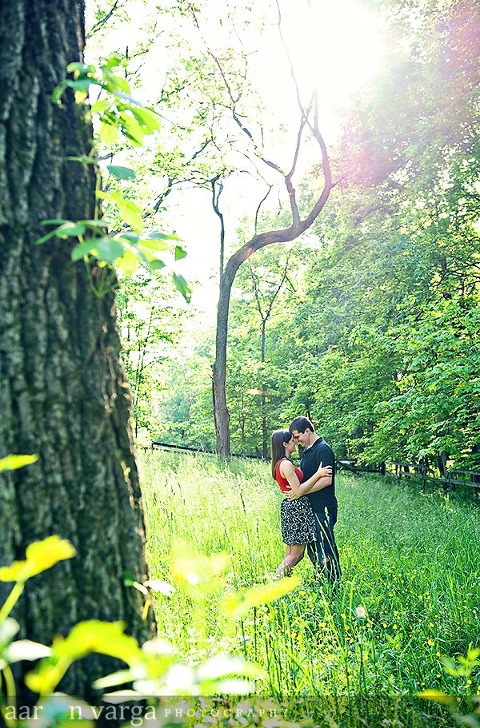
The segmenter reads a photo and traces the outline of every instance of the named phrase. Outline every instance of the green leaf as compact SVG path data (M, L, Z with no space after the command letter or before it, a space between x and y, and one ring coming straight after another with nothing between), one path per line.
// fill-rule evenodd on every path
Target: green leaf
M119 213L123 220L126 224L131 226L135 230L142 230L143 226L143 221L142 210L132 203L128 202L126 204L118 205Z
M146 249L146 254L150 254L156 252L163 252L168 251L170 247L169 243L164 240L157 239L155 240L150 239L148 240L143 239L143 235L139 241L139 245Z
M75 245L72 250L71 257L72 261L76 261L81 260L85 256L91 253L96 249L96 238L91 238L79 244Z
M50 657L40 663L34 672L29 673L26 677L26 683L33 691L48 695L55 689L68 666L73 662L95 652L117 658L131 666L141 661L142 655L140 648L136 640L124 633L124 625L120 622L104 622L97 620L90 620L76 624L66 638L60 636L55 638L52 645L52 653Z
M160 240L180 240L176 234L165 234L161 232L157 231L151 231L142 235L142 239L147 240L147 239Z
M122 232L119 236L118 234L118 239L126 240L130 243L134 245L138 243L139 239L139 235L138 234L133 232L134 231L129 231L125 232Z
M123 255L124 251L124 246L117 240L107 236L96 239L96 247L98 258L108 262L112 262Z
M61 97L66 89L66 84L64 80L62 83L56 86L53 90L51 95L51 99L54 104L61 105L60 102Z
M71 221L64 219L45 219L47 220L42 220L41 223L43 225L60 225Z
M187 282L183 276L174 272L173 277L174 283L177 289L183 296L187 303L189 303L191 299L191 290Z
M106 111L109 107L111 102L107 99L100 99L93 104L90 109L92 113L102 113Z
M75 80L69 80L65 82L67 86L71 88L75 91L79 91L83 92L87 91L92 83L92 79L85 77L80 77Z
M78 75L83 74L81 75L93 74L95 71L95 67L91 64L86 64L82 62L76 61L68 64L66 69L68 73L75 73Z
M131 142L138 146L141 146L146 132L145 128L141 125L135 117L125 113L121 113L121 123L123 132Z
M106 65L102 66L103 78L102 88L119 98L125 98L129 103L138 104L130 95L130 86L125 77L110 72Z
M234 593L223 599L221 608L224 614L235 617L243 617L253 607L259 606L263 604L268 604L285 595L297 587L300 583L300 578L297 574L291 577L280 579L268 585L255 587Z
M131 250L126 250L122 256L122 257L116 260L115 263L116 268L124 274L124 275L129 276L133 274L137 270L139 263L139 257L136 253Z
M160 120L158 114L154 110L144 107L140 107L132 110L132 111L143 126L147 133L151 133L156 130L160 129Z
M161 260L159 259L155 259L148 262L149 268L153 270L160 270L165 267L166 264Z
M15 561L11 565L0 568L0 581L23 583L28 579L50 568L59 561L72 558L76 553L74 548L70 542L55 535L42 540L31 543L26 549L26 559L22 561Z
M52 231L51 231L45 235L40 238L38 238L35 242L38 246L46 242L52 238L56 236L56 229Z
M185 258L187 256L187 252L180 246L176 245L174 253L175 261Z
M54 232L56 236L60 238L65 239L69 237L77 237L84 234L86 229L84 224L79 222L75 222L67 221L67 222L59 226Z
M125 64L125 59L120 56L113 55L107 58L104 68L105 66L108 70L109 69L120 66L124 66Z
M109 223L102 219L87 219L83 220L78 221L85 225L93 230L98 230L102 228L108 228Z
M8 470L15 470L37 462L39 458L39 454L33 454L31 455L10 455L0 459L0 472Z
M116 142L118 134L118 125L113 124L107 121L104 115L101 120L99 131L99 135L101 142L107 145L112 145Z
M126 180L131 179L135 179L136 176L135 173L132 169L122 166L112 165L108 165L107 168L110 174L111 174L118 179L122 179Z
M416 693L417 697L427 700L438 702L445 704L451 704L455 703L455 698L440 691L435 689L427 689Z
M133 586L134 581L135 581L133 573L129 570L127 570L124 574L124 580L123 582L125 586L129 587Z
M103 191L97 191L97 198L103 199L117 207L120 215L125 223L130 226L135 230L142 230L143 228L142 210L134 203L130 200L126 198L118 191L107 193Z

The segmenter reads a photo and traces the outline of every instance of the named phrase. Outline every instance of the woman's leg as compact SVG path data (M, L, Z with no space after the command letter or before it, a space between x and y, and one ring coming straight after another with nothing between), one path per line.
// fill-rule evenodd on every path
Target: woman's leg
M274 579L276 580L285 576L290 576L294 566L302 560L304 556L305 544L301 544L299 545L288 545L286 548L285 556L277 569Z

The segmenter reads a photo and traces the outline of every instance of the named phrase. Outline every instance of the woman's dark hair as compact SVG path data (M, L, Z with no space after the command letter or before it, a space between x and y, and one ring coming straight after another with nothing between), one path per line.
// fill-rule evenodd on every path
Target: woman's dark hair
M277 462L285 456L284 443L289 442L293 436L289 430L277 430L272 433L271 448L271 462L272 476L275 480L275 471Z

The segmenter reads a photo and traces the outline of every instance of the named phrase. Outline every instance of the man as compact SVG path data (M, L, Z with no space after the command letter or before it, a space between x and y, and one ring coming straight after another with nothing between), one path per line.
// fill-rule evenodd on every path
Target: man
M332 449L316 432L310 420L302 416L294 419L291 423L289 429L295 441L301 445L303 449L300 466L306 482L316 472L320 464L332 467L331 477L322 479L322 485L317 484L310 488L300 487L300 495L307 495L315 516L317 536L317 541L307 545L307 552L312 563L323 572L331 585L335 585L340 580L341 574L338 551L334 537L334 528L337 518L338 503L335 494L335 457Z

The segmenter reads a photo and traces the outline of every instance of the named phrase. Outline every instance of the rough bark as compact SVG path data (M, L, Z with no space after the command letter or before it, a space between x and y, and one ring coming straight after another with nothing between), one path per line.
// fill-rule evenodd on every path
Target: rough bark
M82 58L84 39L84 0L0 0L0 249L2 258L0 296L0 458L10 453L39 453L39 463L3 475L0 491L0 564L24 558L27 544L55 533L73 542L77 556L30 580L14 614L21 624L23 636L49 644L56 633L66 634L77 621L93 618L124 621L128 632L143 641L153 629L152 621L142 622L140 594L122 584L127 570L140 582L148 576L144 556L144 520L129 417L130 399L119 358L120 344L116 326L114 294L99 300L89 289L86 266L71 261L70 253L75 240L51 241L40 247L34 241L46 231L39 223L46 218L91 219L94 207L94 169L64 159L69 155L89 154L92 134L71 94L66 95L62 109L51 104L51 91L64 77L67 64ZM92 680L104 673L105 665L100 658L80 664L69 672L63 689L88 696ZM0 585L0 599L8 590L8 585Z

